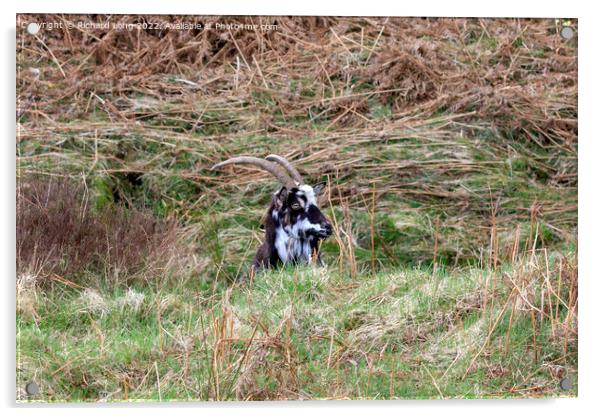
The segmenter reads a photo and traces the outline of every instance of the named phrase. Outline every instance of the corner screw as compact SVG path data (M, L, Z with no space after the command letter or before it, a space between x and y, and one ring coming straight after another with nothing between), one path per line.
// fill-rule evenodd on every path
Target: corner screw
M36 23L34 22L27 24L27 32L32 35L36 35L39 31L40 30L40 26Z
M32 381L26 384L25 389L26 393L31 396L39 393L39 387L36 382Z
M562 28L560 32L561 37L566 40L570 40L574 35L574 31L571 27L567 26L566 26Z
M570 390L572 387L572 382L570 378L568 377L564 377L560 382L560 388L565 391Z

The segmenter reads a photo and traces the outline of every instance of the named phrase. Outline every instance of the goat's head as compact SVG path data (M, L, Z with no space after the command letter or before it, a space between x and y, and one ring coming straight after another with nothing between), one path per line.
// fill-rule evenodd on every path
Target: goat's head
M245 156L232 158L217 164L211 169L216 169L229 164L246 164L253 165L269 172L281 182L282 187L273 194L269 212L271 227L266 227L266 234L273 233L274 247L264 249L276 253L284 264L290 261L309 261L313 250L317 255L318 242L329 237L332 233L332 225L319 209L317 202L318 197L324 188L324 182L313 186L306 184L298 171L290 162L278 155L270 155L263 159ZM260 258L259 264L273 264ZM265 239L264 246L269 243Z
M313 186L302 184L289 189L284 186L273 195L273 204L274 208L271 213L275 220L282 224L292 238L299 238L312 236L318 239L324 239L328 237L332 234L332 225L319 209L317 203L317 198L324 187L324 182Z

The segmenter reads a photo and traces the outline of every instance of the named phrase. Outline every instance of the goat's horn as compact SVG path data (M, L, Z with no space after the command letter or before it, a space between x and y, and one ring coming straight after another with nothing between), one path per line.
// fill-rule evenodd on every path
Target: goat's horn
M242 156L238 157L235 157L219 163L213 166L210 170L214 170L230 164L246 164L253 165L267 171L276 177L286 188L290 189L294 187L295 185L294 181L277 165L269 161L255 157L247 156Z
M286 169L290 176L299 184L303 184L304 182L302 177L299 172L289 161L282 157L274 154L270 154L265 159L277 163Z

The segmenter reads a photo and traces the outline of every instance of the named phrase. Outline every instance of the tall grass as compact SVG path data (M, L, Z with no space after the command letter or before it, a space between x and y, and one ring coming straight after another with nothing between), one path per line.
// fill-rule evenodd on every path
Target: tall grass
M468 265L488 243L493 203L502 256L511 249L516 224L538 223L548 245L559 246L575 237L577 208L576 45L556 35L562 22L543 19L388 19L247 17L222 19L230 21L276 23L281 29L272 32L234 31L223 40L216 31L113 31L94 34L82 29L66 35L59 31L44 32L45 42L69 77L64 78L54 60L38 61L49 52L26 32L18 31L19 98L34 97L21 116L17 152L20 178L32 173L83 178L90 190L105 199L140 201L161 217L171 213L193 225L211 215L216 227L230 229L223 243L231 249L223 263L233 263L243 254L246 246L236 244L256 230L273 187L268 175L245 168L234 168L231 175L208 171L211 165L233 155L280 153L293 160L309 181L331 180L330 202L341 222L349 205L349 220L355 225L356 262L373 268L431 262L436 238L439 263ZM144 21L163 22L174 20L168 16L145 16ZM44 16L44 21L68 22L71 16ZM213 17L195 17L200 22L220 20ZM119 16L119 22L132 22L133 17ZM372 199L374 216L365 201ZM375 229L371 238L365 230Z
M22 379L34 369L45 400L200 400L358 399L528 397L575 395L577 390L563 392L558 385L563 377L577 377L577 348L576 255L544 252L521 254L515 264L500 264L497 270L476 268L448 272L410 269L355 276L332 269L297 268L275 271L255 276L254 282L225 289L209 286L172 285L169 290L140 285L134 290L143 301L132 301L136 297L121 290L92 292L66 286L40 297L39 289L22 287L23 300L38 296L34 313L19 314L21 360L18 372ZM45 351L35 351L41 343L49 344ZM77 335L78 343L67 341Z

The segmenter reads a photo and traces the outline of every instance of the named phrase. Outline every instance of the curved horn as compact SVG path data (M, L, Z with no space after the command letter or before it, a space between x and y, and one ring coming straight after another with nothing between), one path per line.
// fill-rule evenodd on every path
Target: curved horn
M299 184L304 184L303 179L299 172L289 161L282 157L274 154L270 154L265 159L270 161L275 162L284 167L291 177Z
M288 189L293 188L295 185L294 181L277 165L269 161L255 157L247 156L241 156L239 157L235 157L219 163L213 166L210 170L214 170L230 164L246 164L253 165L271 173L275 177Z

